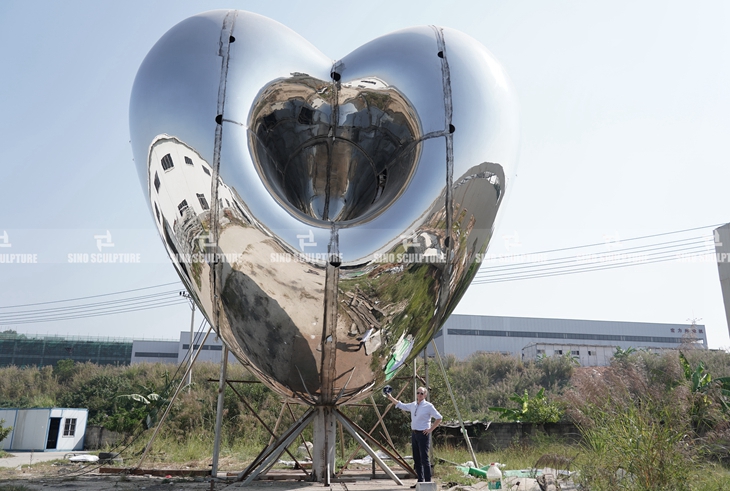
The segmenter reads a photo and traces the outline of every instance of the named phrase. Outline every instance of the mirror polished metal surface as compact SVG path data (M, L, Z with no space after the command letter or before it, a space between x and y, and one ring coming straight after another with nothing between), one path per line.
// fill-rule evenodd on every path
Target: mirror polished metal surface
M332 61L293 31L265 17L241 11L212 11L189 18L172 28L153 47L139 69L130 100L130 128L135 161L157 228L174 266L201 310L236 357L277 393L315 405L334 405L357 401L390 378L432 339L465 292L489 243L501 205L516 173L517 121L513 92L504 70L483 46L459 31L429 26L405 29L371 41L340 60Z

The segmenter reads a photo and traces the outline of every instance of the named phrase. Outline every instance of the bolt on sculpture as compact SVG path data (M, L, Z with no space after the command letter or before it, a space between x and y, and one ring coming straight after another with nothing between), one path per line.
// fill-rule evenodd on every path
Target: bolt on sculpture
M492 235L496 216L514 177L517 145L517 119L512 89L504 70L485 48L462 32L433 26L409 28L376 39L334 62L291 30L265 17L243 11L211 11L184 20L165 34L150 51L138 71L130 102L130 130L136 165L163 243L180 277L202 312L235 356L275 392L313 407L305 416L315 421L315 451L313 472L317 479L327 479L334 460L336 406L362 400L426 346L453 310L475 274Z

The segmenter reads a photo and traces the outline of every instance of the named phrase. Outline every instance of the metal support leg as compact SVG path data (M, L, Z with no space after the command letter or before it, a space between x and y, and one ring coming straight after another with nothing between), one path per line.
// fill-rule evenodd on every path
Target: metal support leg
M328 485L331 477L331 471L334 467L335 461L336 425L336 419L333 413L335 410L334 406L319 406L315 408L316 414L314 419L313 440L314 446L312 454L312 481L320 481Z
M239 399L256 418L269 433L273 437L275 437L275 434L261 418L257 413L250 405L242 395L228 382L228 384ZM309 474L300 464L294 455L286 448L284 449L287 453L295 462L300 469L307 475Z
M379 421L371 428L370 432L366 432L361 429L362 433L370 437L373 432L382 421L385 415L395 406L391 403L379 418ZM346 459L345 463L342 468L338 474L338 477L346 469L352 459L356 454L360 447L358 446L350 455L348 459ZM402 393L408 388L408 384L405 384L398 393L395 397L396 399L400 398ZM416 475L414 470L409 466L400 464L401 466L414 476ZM393 445L392 450L397 453L397 451ZM400 460L404 461L399 454Z
M224 398L226 379L228 356L228 348L224 345L222 352L222 357L219 385L218 388L218 395L216 415L215 431L212 466L211 473L213 478L217 477L220 445L223 407L224 405Z
M377 454L365 441L350 424L347 418L336 409L334 411L337 418L343 426L367 452L372 458L386 473L396 484L402 486L403 484L400 480L386 464L380 458Z
M347 420L351 427L363 437L363 439L368 440L375 446L385 453L413 477L416 477L416 472L394 448L392 452L391 452L370 434L365 432L366 431L342 413L340 413L341 417Z
M260 473L269 466L272 461L280 456L285 450L313 419L315 414L315 408L309 408L295 424L290 427L288 431L278 438L275 443L269 446L242 472L237 476L237 481L244 481L244 484L248 484L257 478Z

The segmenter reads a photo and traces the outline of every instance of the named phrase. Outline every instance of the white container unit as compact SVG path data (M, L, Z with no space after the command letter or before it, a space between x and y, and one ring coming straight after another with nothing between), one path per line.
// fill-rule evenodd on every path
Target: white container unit
M76 408L34 408L30 409L0 409L0 418L5 420L4 427L13 426L13 431L0 443L3 450L32 451L75 451L83 449L84 437L88 416L88 410Z

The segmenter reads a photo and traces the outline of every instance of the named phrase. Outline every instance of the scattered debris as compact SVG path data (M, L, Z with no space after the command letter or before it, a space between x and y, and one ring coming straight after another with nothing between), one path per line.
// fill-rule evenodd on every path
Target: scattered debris
M95 455L87 454L77 454L79 455L75 455L68 457L67 461L68 460L71 462L97 462L99 461L99 457Z

